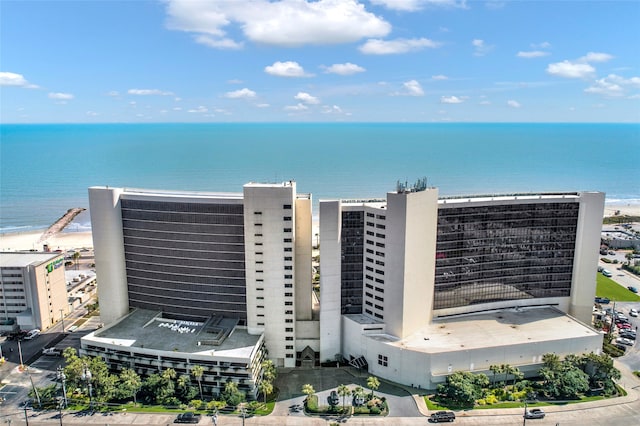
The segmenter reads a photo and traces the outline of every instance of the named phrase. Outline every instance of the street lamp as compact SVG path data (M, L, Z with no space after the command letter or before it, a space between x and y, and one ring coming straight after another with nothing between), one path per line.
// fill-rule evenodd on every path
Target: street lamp
M57 377L60 381L61 380L63 392L63 396L64 406L66 408L68 404L67 399L66 392L66 388L65 384L66 380L66 376L62 367L60 365L57 369Z
M62 334L64 334L65 328L64 321L64 317L63 313L64 309L59 309L61 318L62 330Z
M92 378L92 374L87 365L85 364L81 378L87 382L88 386L90 401L90 409L92 409L92 385L91 380Z

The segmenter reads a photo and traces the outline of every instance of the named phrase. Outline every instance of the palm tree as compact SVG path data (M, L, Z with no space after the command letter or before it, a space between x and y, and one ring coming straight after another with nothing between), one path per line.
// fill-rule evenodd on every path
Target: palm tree
M496 364L497 365L490 365L489 369L493 374L493 382L495 386L496 380L496 375L498 374L502 374L503 370L502 372L501 366Z
M351 391L350 390L346 385L342 384L338 386L337 392L339 396L342 396L343 400L343 410L345 407L345 397L349 395L350 395Z
M269 382L273 382L277 376L277 371L275 366L274 365L272 360L266 360L262 362L263 374L263 379L265 379L269 381Z
M512 371L512 375L514 376L514 380L513 385L515 387L516 382L523 379L524 375L517 367L514 367Z
M120 374L120 379L122 384L124 388L131 391L134 401L134 405L137 404L137 398L136 400L137 393L142 384L142 381L140 377L133 369L124 368Z
M307 397L307 398L311 395L315 394L315 391L312 385L310 384L304 384L302 387L302 393L308 396Z
M379 379L377 377L373 376L369 376L367 379L367 385L371 390L371 398L375 397L374 396L374 391L378 389L380 385Z
M199 365L194 365L191 369L191 373L194 377L198 383L199 387L201 401L203 398L203 394L201 382L204 371L203 367Z
M79 267L79 263L78 261L81 256L80 252L76 251L75 251L73 255L73 258L76 265L76 268L78 271Z
M267 400L267 396L273 392L273 387L274 389L272 382L268 380L262 380L258 386L259 391L264 394L264 403L266 404Z
M501 371L505 376L504 377L504 386L506 386L507 376L509 373L509 368L512 367L508 364L502 364L500 365Z

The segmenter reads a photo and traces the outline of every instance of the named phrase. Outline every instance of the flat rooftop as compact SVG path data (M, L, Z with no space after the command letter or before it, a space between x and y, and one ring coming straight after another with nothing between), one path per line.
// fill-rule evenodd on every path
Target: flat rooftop
M38 252L0 252L0 267L25 267L34 263L39 265L63 255L60 253Z
M214 351L216 356L249 358L262 335L249 335L246 329L235 326L237 320L229 319L215 319L204 323L185 320L178 320L162 318L162 312L137 309L129 315L110 327L100 329L95 332L84 337L87 341L92 341L127 347L194 354L209 355ZM219 344L212 344L215 339L221 340ZM221 333L227 334L222 337Z
M589 336L598 336L599 333L580 322L554 308L549 307L507 309L468 315L437 319L414 334L401 340L389 335L368 335L368 337L387 342L392 345L427 353L444 353L464 349L469 350L568 339Z

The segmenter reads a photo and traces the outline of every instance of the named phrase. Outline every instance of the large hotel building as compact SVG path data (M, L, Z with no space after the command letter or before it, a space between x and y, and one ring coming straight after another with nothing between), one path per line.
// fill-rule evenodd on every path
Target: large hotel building
M185 373L195 364L205 367L203 385L208 392L219 393L227 380L235 380L241 389L255 396L261 376L260 362L268 357L279 367L311 367L328 360L343 359L382 378L417 387L432 388L454 370L486 372L493 363L518 366L525 374L537 371L543 354L600 353L603 337L590 326L605 194L593 192L438 198L438 191L420 182L411 187L401 185L384 199L320 201L320 298L311 289L312 202L310 194L297 194L294 181L280 184L247 184L240 194L137 190L105 187L89 188L89 193L102 319L107 326L82 339L83 352L105 357L114 370L129 366L146 375L169 367Z

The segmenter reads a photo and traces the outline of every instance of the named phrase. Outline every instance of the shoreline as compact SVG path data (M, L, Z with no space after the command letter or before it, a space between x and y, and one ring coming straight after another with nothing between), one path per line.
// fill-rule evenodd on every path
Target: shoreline
M41 237L46 236L42 233L51 228L33 229L26 231L0 233L0 252L31 251L43 251L44 244L47 244L51 251L65 251L77 249L92 249L93 245L92 232L83 227L81 231L71 229L65 226L63 230L52 235L47 235L45 239L41 241ZM613 200L609 202L605 201L603 218L615 216L640 216L640 203L620 200ZM319 222L318 218L314 216L312 226L312 241L315 235L319 233ZM70 221L67 225L73 224L75 221Z

